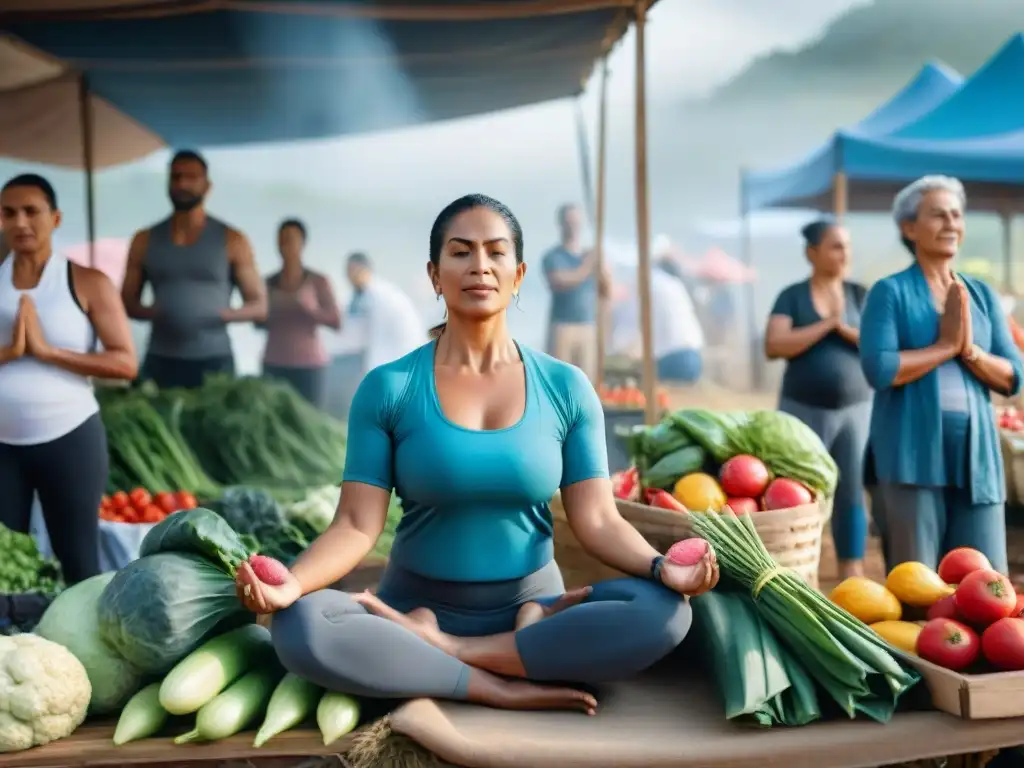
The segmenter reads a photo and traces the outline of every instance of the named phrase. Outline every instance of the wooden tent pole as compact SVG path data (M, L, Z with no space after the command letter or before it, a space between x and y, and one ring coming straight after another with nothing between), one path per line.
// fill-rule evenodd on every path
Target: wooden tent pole
M83 149L83 165L85 176L87 235L90 267L96 267L95 191L94 174L94 129L91 96L88 80L85 74L79 76L79 101L82 145Z
M605 230L607 137L607 90L609 75L607 56L602 60L600 80L597 143L597 164L594 214L596 267L599 277L604 274L606 267L606 256L604 248ZM600 390L604 381L610 301L610 297L602 294L599 300L596 322L597 366L594 385Z
M837 222L842 222L848 210L848 187L846 174L842 171L838 171L834 174L833 181L833 214Z
M655 363L653 355L653 336L651 306L650 222L648 192L648 173L646 117L645 34L647 0L638 0L635 7L636 62L635 101L635 165L638 259L638 282L642 343L643 389L646 400L645 416L648 424L657 424L659 414L656 394L657 388Z

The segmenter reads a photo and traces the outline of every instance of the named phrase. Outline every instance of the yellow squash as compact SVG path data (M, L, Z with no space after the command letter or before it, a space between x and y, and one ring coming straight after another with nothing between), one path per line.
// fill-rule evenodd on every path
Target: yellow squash
M902 607L899 600L884 586L870 579L862 577L849 577L834 588L829 596L832 601L858 619L867 624L884 621L901 619Z
M899 564L890 571L886 581L886 587L903 603L910 606L926 608L931 606L939 600L954 593L955 587L945 584L935 571L922 563L910 561Z
M922 628L918 623L901 621L881 621L869 625L872 629L887 642L894 647L909 653L916 654L916 643Z

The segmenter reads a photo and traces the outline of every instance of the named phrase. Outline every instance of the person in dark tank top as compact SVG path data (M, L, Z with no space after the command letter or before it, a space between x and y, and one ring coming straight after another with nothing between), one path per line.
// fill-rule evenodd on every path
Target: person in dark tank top
M151 324L151 332L141 377L163 387L199 388L208 374L234 373L235 363L227 326L233 323L265 322L267 314L267 298L263 280L257 269L251 245L244 234L207 214L204 203L211 188L206 160L196 152L187 150L176 153L170 164L169 194L174 210L169 218L135 234L131 243L121 297L130 318ZM142 303L142 292L148 283L154 295L149 306ZM237 286L244 302L238 307L231 307L231 298Z
M845 280L850 256L850 240L846 229L829 219L812 222L802 230L811 271L811 278L786 287L776 299L768 321L765 342L767 358L786 360L779 409L801 419L818 434L839 466L839 484L834 495L831 525L842 577L862 575L868 528L863 481L864 457L869 429L873 391L865 377L859 359L859 325L867 291L862 285Z

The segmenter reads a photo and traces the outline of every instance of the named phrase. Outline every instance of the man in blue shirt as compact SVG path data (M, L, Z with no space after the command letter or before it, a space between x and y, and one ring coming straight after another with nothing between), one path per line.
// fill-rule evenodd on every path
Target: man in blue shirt
M599 298L606 292L607 278L598 274L596 253L593 249L583 252L580 241L583 219L582 211L572 203L559 207L558 220L561 232L560 244L548 251L543 258L543 270L552 293L548 350L551 355L582 369L593 382L596 377L597 351L596 317L599 310Z

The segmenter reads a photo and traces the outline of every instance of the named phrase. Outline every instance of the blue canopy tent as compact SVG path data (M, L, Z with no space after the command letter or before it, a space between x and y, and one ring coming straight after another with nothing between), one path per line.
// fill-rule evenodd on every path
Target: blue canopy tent
M5 60L3 42L20 50L23 61L49 65L50 76L27 78L6 89L0 72L0 156L86 169L91 209L92 170L133 160L165 145L208 147L338 136L455 118L580 95L596 61L604 58L634 21L636 32L636 180L642 304L649 307L649 227L645 116L644 31L647 12L656 0L308 0L5 0L0 6L0 70ZM648 311L644 323L644 376L651 420L657 414ZM388 82L403 98L388 100ZM598 178L603 179L603 148L599 149ZM604 215L600 203L595 214L599 232Z
M760 172L746 172L741 175L742 209L746 212L766 208L791 207L830 208L837 175L845 172L848 162L843 145L847 136L853 135L869 137L885 136L912 123L929 112L957 91L964 80L959 74L939 62L932 62L925 65L912 80L890 99L861 121L848 129L839 131L827 142L796 164L779 170Z

